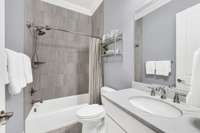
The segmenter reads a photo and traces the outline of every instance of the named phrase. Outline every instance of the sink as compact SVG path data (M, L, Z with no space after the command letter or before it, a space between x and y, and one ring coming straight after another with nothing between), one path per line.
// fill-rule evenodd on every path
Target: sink
M135 96L137 97L133 97L129 100L131 104L131 105L146 112L151 114L154 115L165 117L174 118L182 116L182 114L183 114L181 110L174 106L168 103L158 99L149 97L141 96Z

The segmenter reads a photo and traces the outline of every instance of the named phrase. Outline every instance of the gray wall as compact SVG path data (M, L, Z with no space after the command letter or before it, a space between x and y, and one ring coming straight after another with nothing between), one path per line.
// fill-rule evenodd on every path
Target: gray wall
M24 0L14 0L16 1L10 0L5 0L6 8L6 21L5 19L6 25L6 30L5 28L6 38L5 47L19 52L23 52L24 50ZM23 118L24 112L24 107L23 92L19 95L15 96L11 96L6 89L6 107L7 111L9 111L14 112L14 116L8 121L7 128L7 133L22 133L24 130L24 116Z
M133 77L134 71L134 67L133 63L134 59L133 51L134 51L133 47L134 43L134 10L135 4L133 0L105 0L104 3L104 33L108 32L113 29L118 29L123 32L123 57L108 57L104 58L104 82L106 86L109 86L118 89L123 89L131 87L132 82L134 75Z
M5 35L5 25L4 27L5 23L5 0L1 0L0 5L0 9L1 7L0 12L0 20L1 18L0 23L0 27L1 31L0 32L0 48L4 48L5 46L5 37L4 39Z
M92 35L98 36L102 37L104 33L104 3L102 3L93 15L91 21L92 19Z
M143 64L147 61L150 60L171 60L175 61L176 59L176 13L177 13L200 2L199 0L172 0L172 2L164 6L148 15L143 18ZM143 73L143 82L147 83L170 84L175 84L175 72L176 74L175 67L175 62L172 67L172 74L169 78L153 77L149 76L151 77L146 76L144 72ZM143 70L145 69L143 65Z

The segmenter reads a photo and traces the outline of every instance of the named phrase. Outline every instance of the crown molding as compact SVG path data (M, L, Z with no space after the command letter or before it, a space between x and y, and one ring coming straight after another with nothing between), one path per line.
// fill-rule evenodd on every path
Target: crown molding
M91 8L91 13L92 15L91 16L94 14L99 7L103 1L104 0L97 0L95 4L94 3L92 10Z
M41 1L54 5L67 9L72 10L76 12L78 12L85 15L92 16L95 12L99 6L100 6L103 1L104 0L98 0L94 3L96 4L93 4L91 9L86 8L72 3L67 1L68 0L41 0Z
M161 7L167 4L173 0L145 0L145 1L141 3L136 7L135 14L135 20L137 20L156 10Z

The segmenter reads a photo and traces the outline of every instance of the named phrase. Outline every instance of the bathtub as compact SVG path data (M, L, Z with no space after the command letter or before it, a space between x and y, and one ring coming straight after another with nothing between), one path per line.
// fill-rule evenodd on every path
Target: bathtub
M85 94L81 95L71 96L67 97L50 100L45 101L42 103L36 103L32 108L25 122L26 132L27 133L44 133L70 125L74 124L78 122L76 117L75 112L82 107L88 105L89 99L88 94Z

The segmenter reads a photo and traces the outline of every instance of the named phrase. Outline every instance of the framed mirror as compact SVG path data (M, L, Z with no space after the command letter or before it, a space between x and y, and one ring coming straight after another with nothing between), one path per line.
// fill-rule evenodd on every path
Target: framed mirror
M140 8L140 13L137 13L135 23L135 47L134 51L135 59L135 81L137 82L149 84L156 84L168 86L183 90L189 90L192 70L192 65L193 55L196 50L200 47L200 38L196 36L200 34L200 30L198 30L200 21L200 15L199 13L200 9L199 0L187 0L183 2L182 0L170 0L172 1L167 1L156 8L152 3L145 5L142 11ZM148 9L147 13L144 12Z

